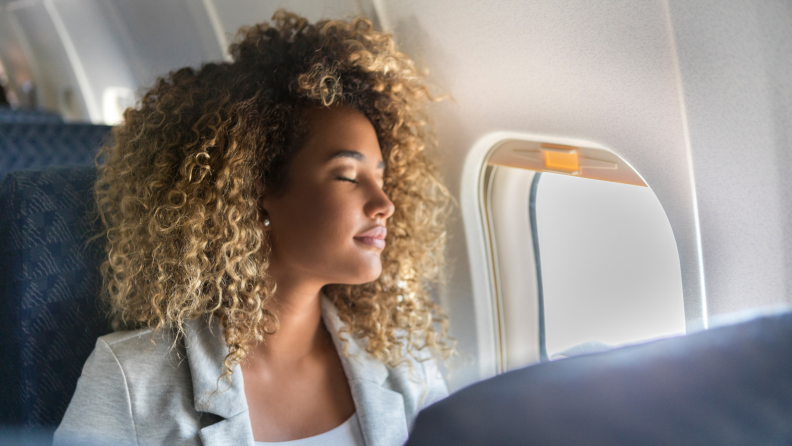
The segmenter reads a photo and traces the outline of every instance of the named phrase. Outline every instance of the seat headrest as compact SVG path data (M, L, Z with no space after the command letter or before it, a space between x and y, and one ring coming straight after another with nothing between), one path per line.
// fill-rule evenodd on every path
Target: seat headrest
M27 122L5 123L0 118L0 180L7 173L23 169L36 169L52 166L93 166L95 158L103 142L112 145L111 126L90 124L38 123Z

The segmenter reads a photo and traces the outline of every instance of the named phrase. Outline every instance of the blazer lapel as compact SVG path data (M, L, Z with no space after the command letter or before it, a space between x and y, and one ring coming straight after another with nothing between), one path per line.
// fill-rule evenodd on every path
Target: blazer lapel
M249 415L246 411L201 429L199 435L203 445L208 446L254 445L254 440Z
M408 429L404 407L404 402L401 394L374 382L360 379L358 380L350 380L350 385L364 439L367 446L401 446L408 440Z
M246 445L253 446L254 442L245 393L242 373L239 365L234 365L231 384L226 378L218 380L222 373L223 364L228 351L221 328L215 322L210 326L203 317L189 322L185 328L185 345L192 378L195 411L209 413L219 416L221 420L200 430L199 436L205 446Z
M224 378L218 382L228 350L224 341L221 328L215 322L210 326L203 317L188 323L185 332L185 345L192 378L195 411L218 415L222 420L201 429L199 434L204 446L253 445L254 441L244 389L243 377L239 365L234 365L231 384ZM354 337L340 337L338 332L343 326L335 306L327 297L322 296L322 318L333 339L350 386L363 436L367 446L400 446L408 440L408 429L403 398L400 393L388 388L388 370L386 366L366 352L361 340Z
M343 326L335 306L324 294L322 300L322 318L333 339L349 383L366 446L396 446L404 444L408 438L408 429L403 398L401 394L387 387L388 370L385 365L366 352L360 340L354 337L339 336L339 331Z

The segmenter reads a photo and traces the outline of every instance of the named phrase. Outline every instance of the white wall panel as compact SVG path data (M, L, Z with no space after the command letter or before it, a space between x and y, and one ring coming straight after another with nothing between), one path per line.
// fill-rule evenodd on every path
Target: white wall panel
M364 13L363 9L357 0L285 0L263 1L235 0L212 0L214 4L226 35L229 42L233 39L240 27L270 20L274 12L281 8L305 16L311 21L326 19L348 18Z
M114 35L118 38L126 59L131 65L137 85L141 87L151 87L157 78L172 70L187 66L198 67L203 62L223 59L223 55L214 39L214 33L209 19L201 9L202 3L195 0L137 0L133 1L115 0L101 0L110 26Z
M0 60L6 72L8 83L5 87L7 93L15 95L21 106L31 108L35 105L36 97L28 91L35 78L34 73L36 66L36 61L29 46L21 32L21 28L14 16L6 11L0 10Z
M137 86L128 61L123 53L114 29L110 27L101 7L96 0L71 0L51 2L63 24L76 52L75 56L79 59L81 74L85 76L90 95L83 94L83 100L92 102L89 106L89 111L94 110L90 119L95 122L103 122L104 113L102 99L107 88L127 88L135 91Z
M789 293L792 277L792 182L790 178L792 141L792 2L781 0L671 0L670 4L680 63L700 209L709 312L717 314L758 306L792 301Z
M29 53L36 94L39 107L60 112L67 120L83 120L88 118L88 109L81 93L79 83L71 64L63 43L43 2L27 2L15 7L6 4L3 13L8 15L5 21L26 45ZM9 71L14 70L14 65L10 65Z

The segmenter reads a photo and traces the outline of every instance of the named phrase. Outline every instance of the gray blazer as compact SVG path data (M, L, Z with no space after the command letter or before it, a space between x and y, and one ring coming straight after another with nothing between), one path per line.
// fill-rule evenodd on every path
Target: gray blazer
M168 333L158 333L152 340L151 330L145 329L113 333L99 338L93 352L85 364L74 395L54 438L54 446L78 444L149 445L253 445L254 441L244 389L243 377L239 365L234 366L231 385L226 380L218 381L228 349L216 323L211 328L203 318L188 323L183 341L174 345L174 337ZM448 395L447 388L433 359L422 362L411 360L412 368L405 364L394 368L388 367L365 352L363 340L350 338L346 348L348 355L339 354L348 379L366 446L384 446L401 445L407 440L408 430L419 410ZM322 298L322 318L339 352L343 352L344 340L339 338L338 331L343 325L334 306L327 298Z

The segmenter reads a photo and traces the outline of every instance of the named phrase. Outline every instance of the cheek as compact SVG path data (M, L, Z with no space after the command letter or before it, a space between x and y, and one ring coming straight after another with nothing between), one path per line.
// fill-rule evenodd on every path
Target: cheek
M367 228L371 223L363 213L363 204L348 196L335 196L331 194L309 193L296 195L288 207L283 209L278 216L277 228L273 230L273 256L285 266L323 279L329 283L342 283L353 284L371 282L379 276L381 269L379 252L361 245L353 239L354 235Z
M322 247L338 247L346 242L355 234L355 209L349 203L332 196L315 195L311 197L304 197L296 202L287 218L290 222L286 228L289 232L291 242L302 245L304 249L313 250L318 250Z

